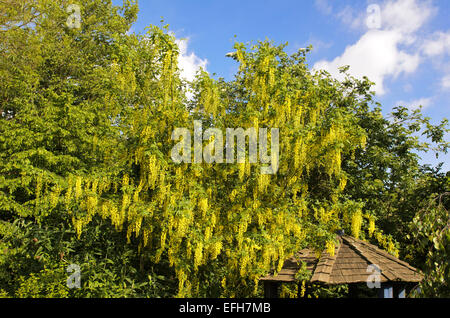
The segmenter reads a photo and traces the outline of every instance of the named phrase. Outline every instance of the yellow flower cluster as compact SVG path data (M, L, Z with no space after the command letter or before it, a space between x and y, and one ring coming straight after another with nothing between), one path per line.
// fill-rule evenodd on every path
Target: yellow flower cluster
M198 202L198 206L201 212L203 218L205 216L208 209L208 198L201 198Z
M356 238L359 238L359 234L361 229L362 221L362 212L359 210L352 215L351 220L351 226L352 236Z
M211 259L212 260L216 259L217 257L220 253L223 245L221 241L216 241L211 245L211 249L210 253Z
M72 218L72 222L74 225L75 229L78 239L80 238L82 231L83 221L80 219L78 219Z
M151 230L147 229L149 228L144 228L143 233L143 245L145 248L148 244L151 233Z
M69 176L68 185L65 195L65 202L66 210L70 213L69 205L72 198L72 193L73 181L72 176Z
M331 256L334 256L335 252L335 243L332 241L327 241L326 244L326 249L327 253Z
M199 242L196 247L194 251L194 263L193 265L195 270L197 270L198 266L200 266L202 262L203 258L203 253L202 255L203 248L203 244L200 242Z
M75 197L76 199L80 198L80 197L82 193L82 178L81 176L77 176L75 186Z
M375 221L373 217L369 216L369 225L368 229L369 235L371 238L375 230Z
M55 185L55 186L52 191L51 190L49 201L50 199L50 208L52 209L56 207L58 203L60 194L62 189L58 186L60 185Z
M186 273L181 269L179 269L176 271L176 275L178 279L178 297L183 297L184 295L184 285L186 281L187 277Z
M344 175L342 175L339 180L339 190L342 191L345 189L347 182L347 177Z
M264 193L265 192L267 187L270 183L270 175L268 174L260 174L258 177L258 190L260 193Z
M250 260L248 253L246 253L241 257L240 262L240 274L243 278L245 276L246 272L246 268Z
M242 181L245 174L245 163L239 163L237 164L238 166L239 180Z

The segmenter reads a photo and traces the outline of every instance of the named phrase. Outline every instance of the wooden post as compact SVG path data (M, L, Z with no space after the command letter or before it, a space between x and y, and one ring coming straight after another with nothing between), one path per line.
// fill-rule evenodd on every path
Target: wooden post
M278 288L279 284L278 282L268 281L264 281L264 297L267 298L278 298Z

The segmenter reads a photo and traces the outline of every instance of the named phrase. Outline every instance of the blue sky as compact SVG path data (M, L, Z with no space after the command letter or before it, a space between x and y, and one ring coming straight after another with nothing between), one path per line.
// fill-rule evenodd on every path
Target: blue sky
M308 57L309 67L316 69L325 69L337 76L337 67L350 64L350 73L358 77L366 74L375 84L376 98L383 106L383 114L389 113L393 107L400 104L412 108L422 105L424 114L437 124L443 117L450 118L450 0L427 1L423 0L312 0L308 1L240 0L217 1L181 0L140 0L138 20L131 30L142 33L145 27L151 24L160 26L161 17L178 39L186 39L180 43L182 55L178 64L184 68L184 77L191 78L198 67L202 66L211 74L216 73L216 77L232 78L237 69L236 62L224 55L231 51L234 41L244 42L269 39L278 44L288 42L287 52L291 53L312 43L314 48ZM423 163L444 162L444 170L450 170L450 153L436 160L433 153L420 154ZM450 140L450 133L445 137Z

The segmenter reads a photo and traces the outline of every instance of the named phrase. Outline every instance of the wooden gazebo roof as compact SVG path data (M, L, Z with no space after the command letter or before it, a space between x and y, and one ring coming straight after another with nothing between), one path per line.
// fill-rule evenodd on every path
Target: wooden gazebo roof
M338 237L340 244L336 245L334 257L324 251L318 259L314 251L307 249L303 249L285 261L284 265L278 275L271 275L261 278L262 281L283 282L295 282L295 275L300 268L302 262L306 262L307 267L312 273L311 282L319 282L327 284L336 284L365 283L373 272L367 270L369 265L376 265L381 271L380 282L420 282L423 277L415 268L373 245L361 240L348 236L343 235Z

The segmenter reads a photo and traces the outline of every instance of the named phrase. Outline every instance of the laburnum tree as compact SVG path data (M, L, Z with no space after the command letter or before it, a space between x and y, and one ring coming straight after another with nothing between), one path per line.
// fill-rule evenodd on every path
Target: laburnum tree
M344 158L353 158L366 146L367 132L360 119L372 99L369 80L351 79L340 83L325 73L311 73L306 63L307 48L289 56L281 47L266 41L251 46L237 43L233 57L240 66L234 80L215 79L201 70L192 83L181 79L177 61L179 52L175 39L166 28L150 27L141 35L128 32L137 15L137 4L127 0L120 8L105 0L90 0L79 4L81 21L78 29L68 22L70 1L35 0L19 2L1 1L0 79L0 287L5 296L186 296L251 296L260 293L258 279L272 270L278 271L287 257L304 246L334 253L336 230L343 229L354 237L372 238L392 254L399 253L393 241L375 226L375 214L364 209L364 200L344 193L350 175L341 167ZM179 127L188 128L193 136L193 120L201 120L204 130L214 126L225 133L227 128L279 128L279 164L275 174L261 174L262 162L250 163L248 151L245 163L177 163L172 160L172 132ZM69 264L80 264L82 283L81 289L67 289L65 267ZM201 143L206 146L215 141L209 138Z

